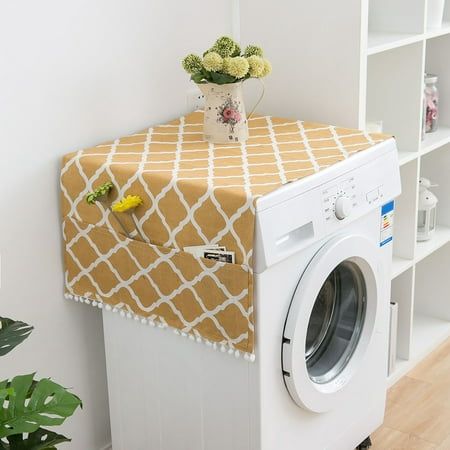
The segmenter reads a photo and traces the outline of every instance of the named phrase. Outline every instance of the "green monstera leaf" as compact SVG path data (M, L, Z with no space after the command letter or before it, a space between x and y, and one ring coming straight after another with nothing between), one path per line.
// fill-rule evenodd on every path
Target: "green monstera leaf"
M0 404L4 404L3 403L7 398L8 397L14 395L14 390L11 388L1 388L0 391Z
M4 356L12 350L18 345L22 342L32 333L33 327L23 322L17 321L7 318L0 317L0 356Z
M52 431L42 428L42 426L53 426L61 424L74 413L77 408L82 406L81 400L65 388L48 379L34 380L34 374L13 377L11 380L0 381L0 450L56 450L58 444L71 441L69 439ZM0 356L6 355L29 336L34 327L22 322L0 317Z
M0 450L55 450L57 444L71 441L71 440L62 435L56 433L45 429L41 428L30 434L26 438L22 434L9 436L0 441Z
M0 392L10 388L10 394L4 397L0 409L0 439L17 434L36 432L41 426L53 426L61 424L74 413L77 408L82 406L81 400L65 388L48 379L34 380L34 374L15 376L13 379L0 382Z

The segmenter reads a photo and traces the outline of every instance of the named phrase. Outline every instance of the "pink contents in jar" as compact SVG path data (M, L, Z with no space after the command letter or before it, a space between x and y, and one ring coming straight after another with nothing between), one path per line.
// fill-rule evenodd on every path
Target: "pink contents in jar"
M436 131L438 127L439 105L439 94L437 86L438 78L436 75L426 74L425 78L424 109L424 129L426 133L428 133Z

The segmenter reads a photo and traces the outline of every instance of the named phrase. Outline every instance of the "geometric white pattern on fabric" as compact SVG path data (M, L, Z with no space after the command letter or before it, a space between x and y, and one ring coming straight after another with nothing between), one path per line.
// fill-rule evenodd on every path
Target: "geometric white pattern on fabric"
M202 269L199 275L195 277L190 281L186 280L181 271L173 262L171 257L180 252L172 248L168 253L164 254L155 246L151 249L157 253L158 257L151 265L143 267L129 249L127 244L132 243L131 239L120 240L116 233L114 237L118 243L103 255L88 234L96 227L90 224L84 230L73 220L67 217L65 221L70 220L77 230L76 236L68 241L63 226L63 234L66 240L66 251L72 258L79 268L79 272L73 279L67 279L66 286L67 290L70 294L75 295L71 287L86 275L94 286L102 299L107 299L118 293L121 288L126 289L142 313L149 315L162 304L166 304L180 320L183 325L182 331L188 333L192 331L196 325L207 318L211 320L224 338L220 343L226 344L233 348L238 343L247 338L249 334L245 333L236 338L231 338L215 316L232 304L236 306L248 323L248 328L254 330L250 319L251 313L245 310L241 302L248 294L248 289L244 289L237 295L233 295L214 273L225 265L220 262L213 262L213 267L206 267L202 260L198 261ZM227 300L212 310L208 310L196 291L194 287L206 277L210 277L222 291ZM168 264L181 281L180 285L173 289L170 294L163 294L148 273L163 263ZM192 321L186 320L182 313L171 300L184 289L188 289L192 293L194 298L203 312ZM120 249L124 249L139 269L128 279L123 279L116 267L108 260ZM141 277L145 277L158 294L159 300L147 307L142 304L140 299L135 293L131 286L134 281ZM106 264L119 282L108 292L104 292L92 275L92 270L102 262ZM90 246L95 251L97 258L87 267L83 267L72 248L81 238L86 239ZM90 297L93 293L84 293L84 297Z
M256 199L285 184L313 174L389 138L383 135L371 135L365 132L294 120L255 116L249 120L250 137L246 143L217 145L205 143L202 136L202 112L197 112L170 123L149 128L144 131L68 155L61 171L61 183L64 218L73 225L65 253L73 266L72 278L66 270L66 286L69 294L91 296L95 302L110 301L120 313L135 314L138 309L146 317L158 316L160 324L169 319L153 312L165 306L182 333L190 333L228 345L233 349L239 346L253 352L253 301L251 284L232 292L227 281L221 278L245 275L252 280L253 235ZM145 204L137 212L137 233L130 235L138 240L140 234L155 259L144 264L129 247L136 241L124 237L109 210L99 203L88 207L84 198L99 184L109 180L115 185L117 198L130 194L140 194ZM206 244L222 244L237 255L235 269L209 262L185 260L184 264L193 264L199 271L192 279L186 275L188 267L179 267L179 261L183 261L183 246ZM161 269L176 281L172 290L163 289L148 272L156 273ZM157 299L150 305L136 291L136 282L144 280ZM110 247L102 250L92 236L99 229L107 230ZM235 320L242 321L247 331L231 334L229 315L232 310ZM134 270L132 275L112 261L119 251ZM180 295L187 292L196 317L176 302ZM213 296L224 296L220 304L210 302L206 281L210 281L218 290ZM106 288L97 279L99 270L104 269L114 283ZM79 292L79 284L86 283L94 292ZM83 253L77 248L81 245L87 245ZM84 260L89 252L90 258L88 266ZM198 331L207 322L209 329ZM212 332L215 336L200 336Z

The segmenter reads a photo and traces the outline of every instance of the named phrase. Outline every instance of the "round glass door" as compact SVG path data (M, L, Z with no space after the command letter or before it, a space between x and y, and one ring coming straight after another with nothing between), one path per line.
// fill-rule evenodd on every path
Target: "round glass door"
M358 344L363 328L367 301L366 288L363 274L357 265L350 261L343 261L328 276L323 284L315 301L310 317L307 330L305 349L305 356L308 375L313 382L320 384L328 383L340 374L345 368Z
M287 389L294 402L308 410L319 413L332 410L346 401L346 395L351 395L352 386L363 378L365 380L372 364L380 365L387 357L379 346L379 341L372 339L376 322L387 316L388 299L384 298L380 301L380 294L387 291L382 288L388 282L381 278L381 261L378 246L364 236L354 235L344 235L330 240L317 251L304 270L294 293L288 312L283 333L282 348L282 374ZM379 322L380 329L386 326L385 322Z

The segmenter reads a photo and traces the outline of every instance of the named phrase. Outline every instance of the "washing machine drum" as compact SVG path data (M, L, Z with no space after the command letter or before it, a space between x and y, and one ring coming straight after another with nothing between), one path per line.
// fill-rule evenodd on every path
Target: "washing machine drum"
M348 236L332 240L320 250L308 266L298 285L291 303L285 326L282 347L282 355L283 373L286 386L293 400L299 405L315 412L322 412L330 410L339 402L367 351L370 338L373 332L377 310L379 285L377 279L378 249L371 241L359 236Z
M307 329L305 351L305 356L308 373L311 379L317 383L325 383L333 379L342 372L353 353L359 341L364 324L367 294L366 287L362 273L357 264L349 261L344 261L337 266L326 279L317 297L312 310Z

